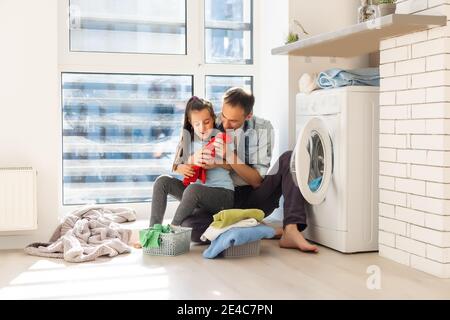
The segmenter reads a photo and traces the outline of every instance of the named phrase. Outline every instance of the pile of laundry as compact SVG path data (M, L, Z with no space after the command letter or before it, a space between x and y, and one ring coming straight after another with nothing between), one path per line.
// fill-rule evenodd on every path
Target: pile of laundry
M349 86L380 86L380 77L379 68L362 68L351 70L346 70L337 68L333 68L319 73L311 73L313 74L306 73L301 76L299 80L299 92L308 94L317 89L328 89Z
M273 238L276 230L261 223L264 218L264 212L257 209L249 209L245 210L239 209L223 210L212 217L214 220L201 237L201 241L211 241L210 245L203 253L204 258L212 259L218 256L227 249L233 246L239 246L266 238Z
M131 252L131 247L127 246L131 237L132 231L121 227L119 223L130 222L136 220L136 214L133 209L123 208L109 208L98 206L86 206L80 208L69 214L57 228L48 243L32 243L25 248L25 252L31 255L44 257L65 259L65 261L78 263L83 262L92 261L99 257L104 256L114 257L120 254Z

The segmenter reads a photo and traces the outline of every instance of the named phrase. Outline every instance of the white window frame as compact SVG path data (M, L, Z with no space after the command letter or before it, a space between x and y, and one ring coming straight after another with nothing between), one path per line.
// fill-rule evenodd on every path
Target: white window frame
M205 27L204 0L187 0L186 4L187 20L186 39L187 55L146 54L90 52L70 52L69 11L69 0L59 0L58 5L58 71L59 75L66 72L106 73L176 75L193 75L194 81L194 95L204 97L206 93L205 83L206 76L251 76L253 80L253 92L258 98L260 90L258 73L260 57L259 51L254 49L260 47L259 38L259 22L260 1L253 0L253 46L253 64L249 65L229 64L205 64ZM59 171L59 196L60 212L67 213L73 209L74 205L63 205L63 170L61 159ZM140 217L148 217L151 205L147 203L130 203L128 204L117 204L117 206L126 206L135 209ZM62 130L60 137L62 145ZM59 88L61 96L61 82Z

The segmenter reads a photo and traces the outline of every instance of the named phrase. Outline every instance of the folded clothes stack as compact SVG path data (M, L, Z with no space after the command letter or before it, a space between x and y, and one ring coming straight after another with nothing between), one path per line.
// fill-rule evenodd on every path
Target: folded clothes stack
M360 69L349 70L335 69L331 69L320 73L317 82L319 87L323 89L332 88L342 87L347 86L379 86L380 80L379 68L362 68Z
M234 209L230 210L224 210L213 216L214 221L201 237L201 241L212 241L210 246L204 251L203 256L206 258L213 259L232 246L238 246L266 238L271 238L275 236L275 230L272 228L259 223L264 219L264 212L257 209L250 209L246 210L240 209Z
M380 86L380 79L379 68L362 68L351 70L346 70L335 68L321 72L318 74L309 74L307 73L302 75L299 80L299 92L308 94L317 89L328 89L349 86Z

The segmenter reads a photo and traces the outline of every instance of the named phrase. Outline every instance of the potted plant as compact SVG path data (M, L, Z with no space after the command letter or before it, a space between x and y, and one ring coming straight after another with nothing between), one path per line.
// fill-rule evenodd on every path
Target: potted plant
M300 39L299 34L291 31L288 35L285 42L286 45L297 41ZM300 23L298 20L294 20L295 25L300 29L300 31L306 35L310 35L309 34Z
M289 33L286 39L285 43L286 45L292 43L293 43L299 40L299 38L298 34L297 34L293 32L289 32Z
M396 12L396 0L378 0L378 4L380 16L383 16L393 14Z

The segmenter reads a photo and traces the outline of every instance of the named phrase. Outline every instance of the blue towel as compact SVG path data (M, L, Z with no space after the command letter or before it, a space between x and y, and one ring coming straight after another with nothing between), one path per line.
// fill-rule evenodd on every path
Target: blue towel
M243 228L232 228L222 234L212 242L210 246L202 253L204 258L212 259L218 256L222 252L232 246L236 246L241 245L259 240L265 238L273 238L275 235L275 231L273 228L263 225L259 225L255 227Z
M311 191L316 192L320 187L322 183L323 177L320 177L315 179L310 182L309 181L309 186Z
M337 69L331 69L320 73L318 77L317 82L318 86L323 89L334 88L348 86L380 86L380 79L379 68L362 68L360 69L349 70Z

